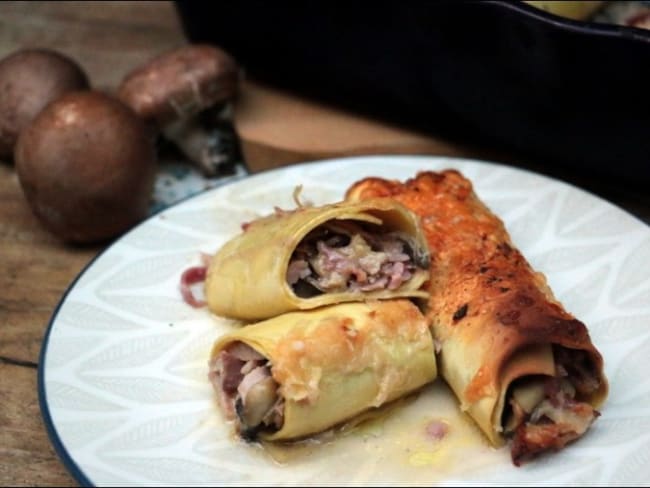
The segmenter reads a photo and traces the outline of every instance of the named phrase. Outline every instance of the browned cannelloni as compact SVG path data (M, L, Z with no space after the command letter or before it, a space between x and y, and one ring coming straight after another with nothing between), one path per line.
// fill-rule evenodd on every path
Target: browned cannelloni
M599 415L597 409L607 396L608 386L603 370L603 359L591 340L586 326L563 308L553 295L541 273L535 271L511 241L503 223L477 197L470 181L454 170L439 172L421 172L405 182L368 178L355 183L347 192L347 200L354 201L383 197L394 199L419 215L431 254L431 270L428 313L439 350L440 373L458 397L462 409L473 418L494 446L510 441L513 462L517 464L547 450L557 450L583 435Z

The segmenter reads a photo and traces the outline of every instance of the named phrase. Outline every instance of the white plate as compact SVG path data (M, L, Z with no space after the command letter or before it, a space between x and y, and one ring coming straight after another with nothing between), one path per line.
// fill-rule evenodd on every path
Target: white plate
M650 476L650 227L614 206L581 190L543 176L490 163L446 158L392 156L351 158L295 166L263 173L191 198L150 218L113 244L88 266L68 291L53 316L42 351L39 385L42 411L52 441L67 466L82 485L242 485L493 484L610 485L648 483ZM240 223L273 211L273 207L293 208L292 193L297 184L303 185L302 198L318 204L340 200L350 183L369 175L406 179L419 170L457 168L473 181L478 195L505 221L513 239L534 267L546 273L553 290L568 309L588 324L594 342L603 354L612 391L599 419L584 438L562 451L516 469L510 462L508 449L490 449L470 422L460 417L454 398L440 380L411 402L349 434L336 436L331 441L272 454L234 439L218 411L206 377L208 353L213 340L235 324L210 315L206 309L192 309L182 301L178 288L181 271L199 261L199 252L213 252L240 230ZM424 425L433 418L445 419L452 424L452 433L438 445L422 436Z

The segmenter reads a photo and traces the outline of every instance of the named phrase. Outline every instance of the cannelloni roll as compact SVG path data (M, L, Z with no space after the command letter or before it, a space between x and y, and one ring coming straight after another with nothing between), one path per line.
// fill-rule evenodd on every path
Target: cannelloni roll
M370 177L354 184L345 197L354 202L383 197L397 200L420 216L431 254L430 298L427 312L439 350L440 373L458 397L461 407L472 417L495 447L510 440L513 463L517 464L547 450L556 450L583 435L599 415L597 409L607 396L608 386L603 370L603 359L591 340L585 325L565 310L553 295L541 273L535 272L513 244L501 220L482 203L474 192L471 183L457 171L450 170L439 173L423 172L403 183Z
M432 336L426 318L409 299L389 300L339 304L308 311L293 312L241 328L218 339L212 350L209 376L225 416L234 421L238 433L246 439L283 440L300 438L326 430L362 412L382 405L417 389L433 380L437 373Z
M429 275L429 252L416 216L398 203L382 199L351 204L341 203L318 207L300 207L292 211L280 211L245 225L242 233L225 244L210 261L205 284L205 294L209 309L218 315L247 320L269 318L289 311L308 309L331 304L368 299L383 299L401 297L428 297L422 288Z

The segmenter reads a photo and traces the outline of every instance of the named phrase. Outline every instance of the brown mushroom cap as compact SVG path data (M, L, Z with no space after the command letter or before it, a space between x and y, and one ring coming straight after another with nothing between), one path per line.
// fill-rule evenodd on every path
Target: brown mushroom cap
M15 151L15 167L26 197L34 213L50 231L66 241L80 243L100 241L120 234L147 216L156 169L154 144L143 121L130 109L118 100L98 92L85 91L67 94L49 105L21 133Z
M211 106L233 97L237 89L239 74L238 66L232 57L220 49L210 45L195 44L179 48L159 56L128 74L122 82L118 90L118 97L133 109L143 118L148 121L154 121L161 127L172 121L190 117Z
M29 49L18 51L0 60L0 158L7 158L11 156L20 131L49 103L67 92L87 89L89 85L87 76L73 60L57 52L44 49Z

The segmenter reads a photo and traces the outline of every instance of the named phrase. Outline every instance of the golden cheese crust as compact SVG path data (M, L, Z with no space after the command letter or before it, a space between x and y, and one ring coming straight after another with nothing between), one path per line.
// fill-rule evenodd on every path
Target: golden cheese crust
M274 359L273 376L280 385L284 397L299 401L304 399L313 400L318 394L318 384L314 380L314 370L336 372L342 376L359 373L368 368L375 372L380 388L373 406L380 406L392 391L399 389L399 384L387 385L393 378L403 382L410 369L409 361L394 361L395 348L390 344L400 344L409 349L410 354L432 348L428 322L415 305L406 300L389 300L382 302L372 301L350 308L364 312L353 315L346 315L322 313L315 328L295 327L277 342L273 355Z
M554 297L543 275L533 270L522 254L514 246L502 221L487 208L474 193L471 182L454 169L440 172L421 172L404 183L376 178L367 178L356 183L347 190L346 199L354 201L380 197L394 198L419 216L432 255L428 315L431 320L435 338L442 344L440 372L448 381L465 407L488 398L496 399L505 385L500 384L500 376L505 364L517 350L532 344L556 344L567 348L584 350L588 353L601 381L600 389L588 401L599 405L606 395L607 384L602 372L603 364L602 357L592 343L585 325L564 309ZM471 359L448 356L459 354L460 349Z

